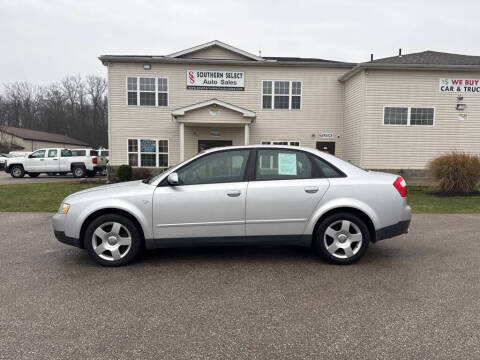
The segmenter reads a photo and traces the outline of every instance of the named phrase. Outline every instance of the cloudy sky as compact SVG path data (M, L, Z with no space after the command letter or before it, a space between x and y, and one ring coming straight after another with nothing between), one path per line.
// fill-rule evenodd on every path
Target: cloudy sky
M480 11L480 0L451 1L439 0L379 0L319 0L315 1L253 0L234 1L222 0L108 0L0 0L0 28L2 50L0 54L0 83L23 81L43 84L60 80L65 75L90 73L106 75L106 71L97 58L100 54L146 54L163 55L216 39L256 54L261 50L264 56L298 56L357 62L369 60L370 52L377 58L395 55L401 46L404 53L431 50L480 55L480 32L476 18Z

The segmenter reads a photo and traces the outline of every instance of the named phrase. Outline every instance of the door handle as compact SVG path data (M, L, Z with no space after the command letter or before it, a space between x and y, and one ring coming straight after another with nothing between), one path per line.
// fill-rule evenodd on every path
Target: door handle
M227 190L227 192L226 192L229 197L237 197L241 195L241 191L239 190Z
M55 158L51 160L58 161L58 160L59 159Z
M317 193L319 189L318 187L305 187L304 189L306 193Z
M44 159L40 159L40 161L44 161Z

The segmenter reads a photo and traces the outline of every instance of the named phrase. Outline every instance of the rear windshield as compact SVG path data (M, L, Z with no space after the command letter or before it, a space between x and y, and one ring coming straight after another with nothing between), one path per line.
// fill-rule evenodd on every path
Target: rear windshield
M98 151L96 150L90 150L90 156L98 156Z
M70 156L86 156L86 150L72 150L71 153L72 155Z

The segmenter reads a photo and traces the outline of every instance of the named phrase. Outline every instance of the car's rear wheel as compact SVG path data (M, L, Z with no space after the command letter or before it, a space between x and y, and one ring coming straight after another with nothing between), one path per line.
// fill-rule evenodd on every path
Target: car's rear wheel
M353 214L345 212L333 214L323 220L317 229L313 245L315 251L325 259L334 264L350 264L356 262L364 255L368 248L370 240L370 234L367 226L363 220Z
M72 173L73 171L73 176L77 178L81 178L85 177L86 173L86 170L84 166L76 166L75 168L74 166Z
M139 231L133 222L126 217L116 214L107 214L99 217L90 223L85 232L84 240L84 246L87 251L93 260L104 266L119 266L127 264L131 262L137 257L141 250L142 246L142 240Z
M10 173L12 177L17 178L22 178L25 176L25 172L22 166L20 165L13 165L10 169Z

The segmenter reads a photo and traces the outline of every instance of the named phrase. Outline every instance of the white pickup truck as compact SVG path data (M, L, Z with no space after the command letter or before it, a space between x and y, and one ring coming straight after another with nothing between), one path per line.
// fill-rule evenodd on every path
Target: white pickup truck
M50 175L54 175L58 173L64 175L68 173L72 173L74 177L80 178L85 176L92 177L98 172L102 172L106 166L106 162L103 157L95 156L73 156L71 150L62 148L48 148L46 149L40 149L34 152L25 157L16 157L7 159L5 163L5 171L15 178L19 178L24 177L26 173L31 177L36 177L42 173L46 173Z

